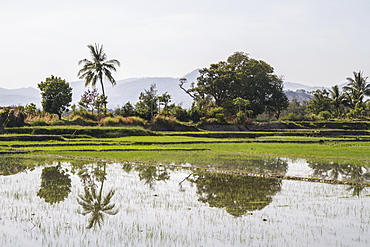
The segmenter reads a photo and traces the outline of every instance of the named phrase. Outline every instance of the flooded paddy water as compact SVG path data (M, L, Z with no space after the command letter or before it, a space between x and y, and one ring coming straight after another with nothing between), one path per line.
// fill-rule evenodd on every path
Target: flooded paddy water
M262 157L254 168L248 163L249 171L293 177L312 179L317 182L281 179L269 177L237 175L193 169L191 164L174 164L176 168L170 167L84 161L55 162L13 158L0 156L0 246L313 246L370 246L370 189L364 185L370 184L369 167L331 162L314 162L303 159L293 160L282 158L276 158L276 162L267 161ZM319 181L332 181L334 183L323 183Z

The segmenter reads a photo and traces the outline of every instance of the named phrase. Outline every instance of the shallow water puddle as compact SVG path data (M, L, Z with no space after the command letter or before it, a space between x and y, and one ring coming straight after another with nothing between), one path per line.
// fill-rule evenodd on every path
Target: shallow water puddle
M44 166L36 166L33 170L25 169L12 175L0 176L0 246L249 246L342 246L368 246L370 242L369 216L370 212L370 189L365 187L294 181L206 172L197 170L171 169L163 167L97 163L82 164L56 163ZM354 179L359 177L349 173L356 168L345 166L332 165L325 169L317 163L313 165L303 161L298 164L287 160L288 168L286 174L290 175L323 176L333 177L337 171L339 179ZM366 179L367 170L362 167L356 174L362 173L362 179ZM316 167L306 170L308 166Z

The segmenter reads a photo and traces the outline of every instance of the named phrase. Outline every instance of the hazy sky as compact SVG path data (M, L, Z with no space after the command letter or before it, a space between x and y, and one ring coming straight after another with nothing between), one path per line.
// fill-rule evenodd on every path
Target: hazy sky
M159 76L180 77L197 68L203 68L225 59L235 51L241 51L249 53L251 57L265 61L275 68L276 74L283 75L286 81L319 86L330 86L343 83L346 77L352 76L353 71L364 71L364 75L370 75L370 0L364 0L131 0L31 0L1 0L0 7L0 88L37 87L37 83L52 75L59 76L70 82L78 80L77 73L80 68L78 61L84 58L90 59L87 45L96 43L103 44L108 57L117 59L122 63L114 77L118 80L133 77L146 77Z

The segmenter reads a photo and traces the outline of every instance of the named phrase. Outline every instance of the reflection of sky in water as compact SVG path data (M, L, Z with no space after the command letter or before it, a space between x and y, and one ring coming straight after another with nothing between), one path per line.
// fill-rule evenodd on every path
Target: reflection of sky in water
M288 162L288 170L286 174L286 176L308 177L313 173L313 171L308 165L307 161L304 159L295 159L297 160L286 159Z

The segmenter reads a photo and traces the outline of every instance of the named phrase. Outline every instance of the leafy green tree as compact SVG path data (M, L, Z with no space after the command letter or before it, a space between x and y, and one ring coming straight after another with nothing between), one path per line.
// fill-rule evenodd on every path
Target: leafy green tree
M3 108L2 109L0 112L0 122L2 129L3 130L6 126L7 128L7 124L10 122L10 118L14 111L12 111L7 107Z
M68 110L68 106L69 107L72 100L72 89L67 82L59 77L56 77L52 75L45 80L45 81L38 84L38 88L41 90L42 104L44 111L52 114L56 114L61 120L62 113Z
M236 82L235 74L232 70L232 67L226 62L222 61L218 63L210 65L210 68L205 68L200 70L200 75L197 80L198 82L197 84L198 92L209 95L214 99L216 106L222 107L227 99L233 98L233 86Z
M302 102L300 102L295 98L293 98L293 99L289 101L288 106L281 114L281 118L283 119L292 120L303 120L306 113L305 111L306 109L307 103L306 101Z
M103 110L106 115L106 108L107 100L107 96L106 96L102 94L98 96L93 103L94 108L97 110L98 116Z
M159 106L158 112L161 113L160 106L162 103L164 106L163 111L165 116L166 114L167 116L168 106L168 105L171 101L171 95L170 95L166 92L161 95L157 96L158 102L158 108Z
M167 113L172 116L173 116L180 121L189 121L190 117L189 119L188 111L181 106L181 104L177 104L177 105L173 103L168 106L168 110Z
M145 119L148 120L152 119L154 115L158 112L157 93L156 84L154 83L155 84L151 84L149 90L145 89L144 92L141 92L139 97L139 101L135 104L136 112L140 117Z
M233 100L233 104L238 106L238 111L240 112L243 107L244 111L245 112L246 112L246 108L249 104L250 106L250 104L249 100L244 99L240 97L238 97Z
M27 104L25 107L25 112L27 115L28 116L32 116L36 115L37 107L36 109L36 104L35 104L31 102L32 103Z
M281 84L274 84L275 88L272 88L272 93L266 105L266 109L269 114L274 116L277 119L279 119L282 112L288 107L289 103L288 99L284 92Z
M267 106L274 106L274 101L272 100L278 101L277 97L281 97L280 101L288 102L288 101L283 92L283 88L282 79L274 74L274 68L265 62L261 60L252 59L248 57L248 54L241 52L236 52L227 59L228 63L233 67L233 71L237 74L236 78L237 82L234 88L235 94L234 98L239 96L250 101L251 105L250 107L254 115L260 114L267 110Z
M247 110L247 106L251 105L249 100L242 99L241 97L238 97L232 101L233 104L237 106L238 106L238 111L235 118L234 122L238 124L244 124L247 119L253 112L252 110Z
M197 86L188 90L194 97L198 96L211 96L217 106L221 106L228 110L229 106L233 106L232 100L238 97L249 100L251 109L254 115L262 114L269 105L272 112L278 101L280 108L276 111L280 113L282 109L286 106L288 101L283 91L282 79L275 75L273 67L261 60L249 58L248 54L241 52L237 52L228 57L227 61L222 61L216 64L211 64L209 68L200 69L200 75L197 79Z
M119 115L125 117L134 116L135 114L135 107L128 101L125 105L120 108L115 109L114 113L115 115Z
M112 75L112 71L116 72L116 66L120 66L120 62L115 59L108 60L105 51L104 53L103 45L95 44L95 46L91 45L88 45L92 59L93 60L83 59L78 62L79 65L83 64L82 69L78 73L79 79L85 79L85 87L91 84L94 88L98 80L101 85L102 90L102 94L105 98L105 93L103 81L104 77L110 81L113 86L115 86L116 82ZM104 113L106 113L106 102L104 108Z

